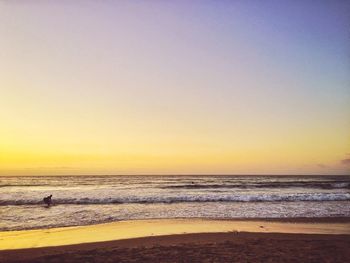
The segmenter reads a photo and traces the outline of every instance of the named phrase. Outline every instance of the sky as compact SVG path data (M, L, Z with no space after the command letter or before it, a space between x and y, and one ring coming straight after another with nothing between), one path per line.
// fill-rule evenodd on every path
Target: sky
M350 174L350 1L269 0L265 1L155 1L96 1L74 1L14 0L0 2L0 175L163 174Z

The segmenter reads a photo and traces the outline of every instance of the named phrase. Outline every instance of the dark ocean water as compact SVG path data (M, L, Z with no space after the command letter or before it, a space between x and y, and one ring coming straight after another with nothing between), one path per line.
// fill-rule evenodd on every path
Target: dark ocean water
M0 177L0 230L8 230L92 224L112 221L134 219L165 218L188 218L192 217L213 218L276 218L309 217L350 217L350 177L344 176L209 176L70 176L44 177L40 176L24 177ZM42 204L42 197L53 194L53 207L47 208Z

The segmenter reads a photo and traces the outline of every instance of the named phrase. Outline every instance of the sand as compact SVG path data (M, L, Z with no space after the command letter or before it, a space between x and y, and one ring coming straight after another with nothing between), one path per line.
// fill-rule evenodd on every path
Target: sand
M35 230L0 232L0 262L248 262L350 262L350 220L311 221L309 220L293 222L279 221L231 220L223 220L183 219L181 220L141 220L117 222L90 226Z

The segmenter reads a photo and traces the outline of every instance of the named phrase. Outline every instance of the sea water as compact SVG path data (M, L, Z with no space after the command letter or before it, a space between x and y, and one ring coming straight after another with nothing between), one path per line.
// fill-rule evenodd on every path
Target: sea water
M346 176L220 176L208 175L206 176L50 176L0 177L0 230L14 230L40 228L83 225L122 220L166 218L218 218L222 219L239 218L272 218L321 217L350 217L350 177ZM53 195L53 205L48 208L43 204L42 198L51 194Z

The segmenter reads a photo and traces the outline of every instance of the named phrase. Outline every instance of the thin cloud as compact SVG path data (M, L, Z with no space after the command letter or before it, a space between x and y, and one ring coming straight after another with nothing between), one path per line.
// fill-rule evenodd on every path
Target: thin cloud
M350 165L350 158L345 159L341 160L341 164L346 165Z

